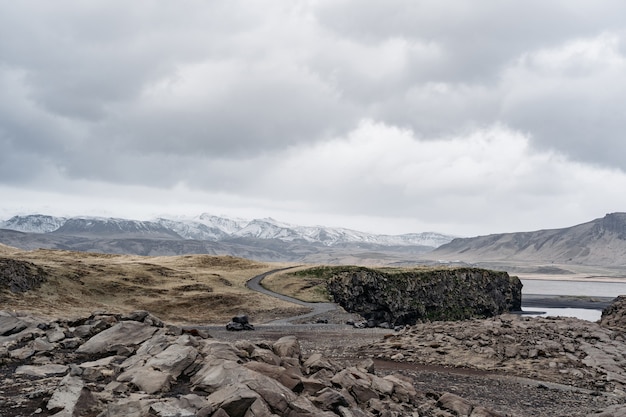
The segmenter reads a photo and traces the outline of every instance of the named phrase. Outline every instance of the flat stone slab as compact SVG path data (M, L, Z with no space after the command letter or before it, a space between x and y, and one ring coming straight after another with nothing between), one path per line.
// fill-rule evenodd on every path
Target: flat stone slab
M155 327L138 322L132 321L123 321L99 333L80 346L77 350L78 353L89 353L94 354L105 353L115 351L118 346L129 346L138 345L151 337L158 329Z
M6 336L17 333L27 328L27 325L28 324L16 317L8 316L0 316L0 336Z
M58 375L62 375L66 374L69 368L68 366L59 364L47 364L45 365L26 365L20 366L16 369L15 374L19 374L32 376L39 377L45 377Z

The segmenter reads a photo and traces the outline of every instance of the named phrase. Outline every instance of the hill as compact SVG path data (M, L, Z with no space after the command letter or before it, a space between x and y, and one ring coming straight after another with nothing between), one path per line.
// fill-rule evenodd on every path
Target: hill
M28 311L39 316L57 317L77 316L99 310L104 311L127 312L139 309L149 311L173 322L226 324L235 313L248 314L255 321L275 318L276 310L286 314L301 312L302 308L274 298L253 292L245 287L246 281L259 274L281 266L267 264L229 256L192 255L165 257L147 257L91 253L41 249L32 251L0 252L0 304L4 310Z
M556 273L561 272L566 273L572 270L579 270L581 266L600 267L612 269L616 271L622 270L626 262L626 213L611 213L602 218L567 228L514 233L497 234L467 238L457 238L427 254L430 259L451 262L463 262L487 265L492 264L527 264L544 265L544 270Z

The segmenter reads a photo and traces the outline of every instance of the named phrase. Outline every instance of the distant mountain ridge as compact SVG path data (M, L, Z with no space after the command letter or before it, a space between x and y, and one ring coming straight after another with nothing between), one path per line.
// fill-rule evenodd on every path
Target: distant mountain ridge
M292 225L269 218L246 220L204 214L191 218L159 218L149 221L91 217L57 217L45 215L15 216L5 221L0 221L0 243L26 250L41 248L150 256L196 254L231 255L259 261L337 264L394 265L465 262L489 268L523 271L527 264L541 265L541 270L565 273L576 265L608 267L620 276L626 276L626 213L611 213L602 218L567 228L498 234L468 238L458 238L433 232L386 235L371 234L343 228Z
M495 234L470 238L457 238L439 247L427 255L433 259L471 262L534 262L608 266L626 268L626 212L608 213L605 217L567 228L513 233Z
M397 235L386 235L366 233L348 229L319 226L299 226L280 222L270 218L256 219L249 221L205 214L189 219L172 219L160 218L150 221L143 221L113 218L89 217L74 217L68 218L37 214L13 217L0 223L0 228L30 233L88 237L181 239L216 242L238 239L280 240L286 242L298 242L323 245L329 247L347 244L367 244L385 246L420 246L434 248L450 241L455 237L434 232L412 233Z

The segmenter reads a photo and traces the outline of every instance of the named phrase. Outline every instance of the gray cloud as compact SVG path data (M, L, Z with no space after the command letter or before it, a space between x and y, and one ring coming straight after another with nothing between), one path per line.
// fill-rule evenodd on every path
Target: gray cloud
M625 82L616 75L608 79L602 74L588 73L582 81L573 79L567 68L552 76L552 85L542 85L543 76L538 73L536 79L507 80L517 83L514 87L536 92L525 103L506 103L508 90L513 86L504 84L502 78L521 56L545 49L556 50L581 39L593 39L610 32L618 39L614 51L624 59L624 25L621 17L626 11L626 6L619 2L603 2L601 7L584 2L502 2L488 1L462 5L455 2L439 2L435 5L418 2L399 0L391 2L360 2L358 8L348 1L327 3L321 14L323 24L340 35L370 44L393 38L430 45L438 53L409 55L400 88L404 91L383 98L375 114L383 120L412 127L417 131L437 136L447 131L501 121L534 135L538 146L555 148L576 158L626 168L626 163L616 157L615 149L624 149L619 139L625 118L619 109L619 101L624 99Z
M438 214L468 222L484 211L486 202L513 201L527 209L557 195L560 203L580 198L562 177L547 184L523 166L528 165L543 173L548 171L541 158L561 158L558 167L577 169L598 181L617 169L617 183L626 169L626 145L621 136L626 127L623 106L626 96L626 28L623 22L626 6L622 2L538 1L421 2L400 0L386 2L341 0L288 3L270 0L257 2L229 1L170 3L155 0L40 3L30 0L0 4L0 185L49 187L94 182L168 190L183 184L195 192L228 194L229 201L270 198L313 212L425 218L436 224ZM511 177L495 155L500 143L519 144L520 158L510 158L521 174ZM456 214L452 200L462 198L468 210ZM482 164L494 164L493 173L483 175ZM586 203L579 203L574 213L589 213ZM454 154L460 147L472 156ZM440 151L422 159L432 148ZM499 181L508 177L511 188ZM448 178L442 184L433 177Z

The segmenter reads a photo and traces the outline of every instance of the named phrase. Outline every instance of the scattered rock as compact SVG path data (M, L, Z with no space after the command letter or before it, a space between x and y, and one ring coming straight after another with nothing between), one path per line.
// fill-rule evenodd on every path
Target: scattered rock
M497 371L528 378L534 378L593 391L600 391L610 393L626 400L626 344L622 333L602 327L597 323L566 317L541 317L531 318L518 315L503 315L490 319L478 319L455 322L431 322L414 325L361 349L362 353L376 358L438 366L472 368L483 371Z
M175 331L155 318L140 312L124 316L100 314L72 322L55 321L38 327L28 324L22 331L30 335L21 346L8 336L0 338L1 346L7 353L0 363L0 376L4 378L0 398L3 409L12 409L12 415L54 415L59 417L80 415L106 417L118 416L143 417L205 416L210 417L261 417L292 416L315 417L358 416L441 416L453 407L446 397L419 395L410 382L400 376L388 375L384 377L374 374L374 363L370 358L347 368L317 353L304 358L298 339L292 336L283 337L272 343L261 341L255 343L240 340L235 344ZM79 345L75 351L63 350L61 334L70 334L77 329L72 324L89 327L89 339L73 338ZM32 350L29 356L11 354L30 345L44 342L48 344L46 350ZM58 342L49 342L51 334Z

